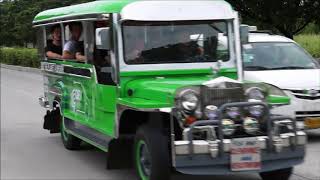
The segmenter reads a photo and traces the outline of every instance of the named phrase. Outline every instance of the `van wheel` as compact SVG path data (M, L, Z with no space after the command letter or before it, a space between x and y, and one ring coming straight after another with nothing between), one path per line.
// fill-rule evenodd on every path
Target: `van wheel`
M134 164L137 175L140 180L170 180L170 171L169 150L168 137L163 134L159 129L150 128L146 126L142 126L137 131L134 143Z
M65 148L69 150L76 150L80 149L81 140L78 138L66 132L66 130L64 125L64 121L63 119L60 125L60 128L61 138Z
M282 169L268 172L264 172L260 173L261 178L264 180L289 180L289 179L292 173L293 169L294 168L288 168L286 169Z

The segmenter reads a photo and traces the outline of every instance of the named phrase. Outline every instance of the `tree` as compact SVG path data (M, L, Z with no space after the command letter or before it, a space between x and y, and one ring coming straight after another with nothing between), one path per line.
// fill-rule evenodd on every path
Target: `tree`
M226 0L229 2L238 10L246 22L256 22L258 25L278 31L287 37L292 39L294 35L302 31L309 23L317 21L319 17L320 11L320 4L319 0Z
M0 46L23 46L27 44L27 43L31 43L35 44L36 37L35 36L35 31L32 27L32 21L36 14L44 10L49 9L66 6L73 4L76 4L91 1L89 0L29 0L3 0L0 4Z

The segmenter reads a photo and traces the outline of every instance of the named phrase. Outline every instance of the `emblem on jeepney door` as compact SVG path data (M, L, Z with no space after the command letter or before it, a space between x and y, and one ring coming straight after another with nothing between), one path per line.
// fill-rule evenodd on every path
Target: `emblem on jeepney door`
M71 101L70 103L72 111L76 112L77 111L77 107L80 103L82 95L82 94L81 90L77 89L73 89L71 93Z

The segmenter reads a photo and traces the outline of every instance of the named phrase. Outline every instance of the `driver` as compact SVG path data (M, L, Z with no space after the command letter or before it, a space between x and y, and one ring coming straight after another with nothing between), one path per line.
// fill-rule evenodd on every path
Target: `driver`
M186 31L182 30L180 32L179 30L175 36L177 38L176 42L178 43L176 44L175 44L173 48L175 49L176 59L180 59L184 60L188 58L197 56L202 55L204 54L204 50L197 44L197 42L190 39L190 33Z
M142 58L141 56L142 52L145 48L144 39L142 35L137 34L134 36L128 37L129 40L129 38L131 39L127 42L130 42L130 44L128 44L126 52L126 59L131 63L138 63L141 59Z

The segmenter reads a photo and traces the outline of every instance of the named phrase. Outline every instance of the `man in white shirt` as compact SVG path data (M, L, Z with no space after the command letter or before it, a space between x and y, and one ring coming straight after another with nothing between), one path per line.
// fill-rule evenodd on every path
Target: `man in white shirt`
M81 50L80 49L80 44L79 39L81 35L82 31L82 26L80 22L73 22L69 24L69 28L71 33L71 39L64 45L62 58L65 59L76 59L79 61L84 62L85 60L85 58L77 58L78 55Z

